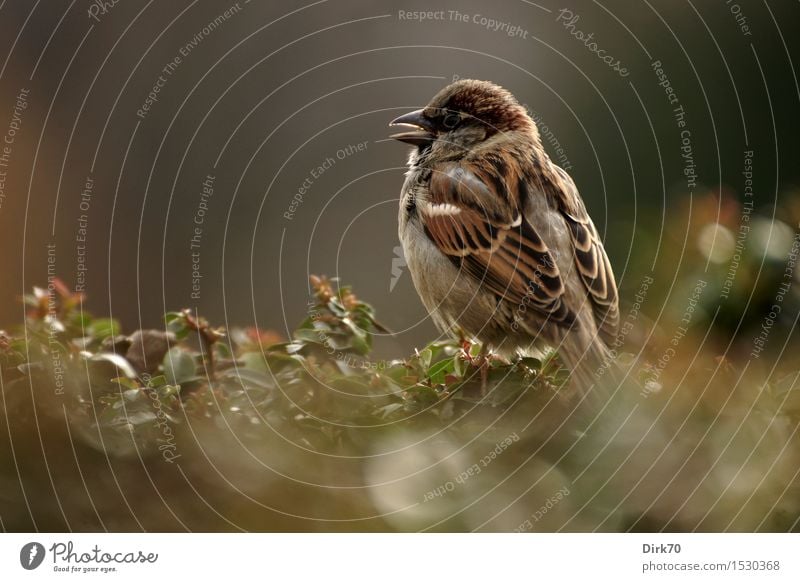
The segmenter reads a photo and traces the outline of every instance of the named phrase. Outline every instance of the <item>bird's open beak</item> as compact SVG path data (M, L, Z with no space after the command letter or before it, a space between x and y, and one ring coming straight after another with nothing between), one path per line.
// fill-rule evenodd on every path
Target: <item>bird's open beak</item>
M422 114L423 110L421 109L403 115L393 120L389 125L407 125L417 128L417 131L409 131L393 134L389 137L403 142L418 146L423 145L431 141L436 138L434 128L430 122Z

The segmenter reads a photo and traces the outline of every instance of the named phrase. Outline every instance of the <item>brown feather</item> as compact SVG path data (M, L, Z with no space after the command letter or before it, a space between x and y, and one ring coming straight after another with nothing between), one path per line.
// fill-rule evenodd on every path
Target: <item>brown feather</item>
M420 214L426 234L455 264L479 280L500 299L517 304L529 302L545 315L560 323L571 324L575 317L562 300L565 289L558 267L548 247L522 214L519 188L510 191L505 184L517 185L520 181L485 170L480 171L467 164L447 164L432 175L430 190L430 206ZM436 214L435 207L444 203L460 209L456 214ZM502 168L509 172L513 164L494 163L494 172Z

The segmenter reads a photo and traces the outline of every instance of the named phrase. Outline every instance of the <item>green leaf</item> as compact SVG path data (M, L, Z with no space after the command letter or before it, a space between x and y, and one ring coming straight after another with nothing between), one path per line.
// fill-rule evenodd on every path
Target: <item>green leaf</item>
M93 339L101 340L111 336L117 336L121 334L121 326L117 320L109 318L99 318L91 321L87 330L89 334Z
M523 357L518 360L518 365L521 365L530 369L530 370L537 371L541 370L542 366L542 362L540 359L533 357Z
M147 384L147 387L152 388L158 388L168 384L167 379L165 375L158 375L151 378L150 379Z
M313 327L314 322L314 318L310 317L307 317L297 326L296 331L303 329L312 329Z
M154 412L150 411L138 411L129 414L124 417L124 421L132 425L136 426L148 423L157 421L157 416Z
M168 384L162 386L157 389L159 397L162 401L166 400L167 401L176 397L180 394L181 386L179 385Z
M227 359L232 358L233 355L230 347L227 343L223 342L216 342L213 347L215 351L215 357L219 359Z
M178 341L185 339L188 335L190 330L189 329L186 322L186 318L184 314L180 312L170 312L165 315L165 323L168 331L173 333Z
M97 354L92 355L89 359L96 362L108 362L112 364L121 371L128 378L134 379L138 376L135 371L128 361L123 357L117 354L105 352L102 352Z
M341 318L346 317L348 313L346 309L342 304L338 297L332 297L328 303L327 306L335 315Z
M122 377L112 378L111 381L129 390L139 390L139 384L133 379L123 376Z
M163 360L162 364L166 378L168 384L181 384L196 376L197 372L197 366L194 357L179 347L174 347L168 351Z
M418 359L422 366L422 370L426 372L429 368L433 357L433 352L431 348L426 348L419 352Z
M244 365L244 368L264 374L268 371L268 367L266 359L261 353L255 352L248 352L241 355L239 359Z
M451 359L445 359L436 363L429 368L428 373L429 378L432 384L445 384L445 377L454 370L454 361Z
M182 319L183 315L179 312L167 312L164 317L166 322L164 323L169 324L174 321L180 319Z
M439 401L439 395L433 388L419 384L406 389L406 391L410 396L412 401L420 404L424 407L426 407L436 403Z
M142 394L141 390L134 388L126 390L122 393L123 398L127 401L132 402L138 399Z
M302 328L295 330L293 336L297 341L302 342L321 344L325 342L324 336L317 329L311 328Z

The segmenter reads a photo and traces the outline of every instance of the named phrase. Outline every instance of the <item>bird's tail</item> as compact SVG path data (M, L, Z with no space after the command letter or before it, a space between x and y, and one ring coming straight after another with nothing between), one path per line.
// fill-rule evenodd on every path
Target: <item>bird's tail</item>
M624 371L619 365L614 354L599 337L581 348L568 345L559 350L559 357L570 372L570 385L581 397L585 396L588 401L600 402L605 400L620 389L625 379Z

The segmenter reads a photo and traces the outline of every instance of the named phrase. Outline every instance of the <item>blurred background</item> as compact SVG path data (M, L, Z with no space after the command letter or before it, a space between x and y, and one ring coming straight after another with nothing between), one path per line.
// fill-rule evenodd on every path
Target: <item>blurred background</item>
M751 150L755 212L771 220L776 211L795 230L783 207L798 184L797 86L791 58L798 6L780 1L743 12L751 34L745 35L727 5L707 2L671 3L583 2L574 6L575 24L558 6L523 2L479 3L350 2L339 0L309 4L193 2L154 5L126 0L104 11L88 2L36 7L11 0L4 3L0 27L3 58L0 119L10 123L19 91L29 91L10 157L0 210L3 278L0 288L0 321L8 325L21 319L17 295L46 279L48 243L55 244L56 272L72 287L78 279L78 238L85 229L83 284L94 312L109 313L137 327L158 325L164 310L195 306L213 320L287 330L306 313L308 273L332 274L353 285L374 304L402 347L419 346L435 333L406 273L392 274L399 253L396 231L397 200L407 155L406 146L387 140L389 119L421 105L455 77L489 79L510 89L549 131L544 140L553 159L568 167L604 237L622 289L636 289L644 272L659 270L658 287L669 296L673 274L698 251L698 241L689 237L691 220L723 221L728 218L718 197L743 202L745 151ZM697 175L695 188L687 188L681 134L672 109L683 106ZM598 46L630 72L623 78L573 35L593 33ZM678 102L671 104L652 63L659 60ZM416 21L402 14L435 9L445 19ZM202 204L206 176L213 176L213 195ZM80 206L88 178L93 184L88 205ZM157 100L138 116L155 86ZM648 301L644 308L657 314L662 301ZM508 25L494 32L484 18ZM202 277L193 299L193 270ZM191 247L199 211L201 232ZM181 63L164 73L177 56Z
M0 312L0 329L24 323L20 296L55 273L74 291L86 292L86 307L97 315L118 318L126 331L163 325L164 312L189 307L219 325L267 328L287 338L308 310L310 274L324 273L353 286L392 332L377 339L377 357L400 357L438 337L413 288L397 240L397 206L408 150L387 137L391 118L425 104L439 89L458 78L486 79L507 87L538 121L547 151L574 179L603 237L621 289L623 314L640 313L624 347L635 351L654 337L653 362L683 326L691 330L673 362L690 361L699 350L775 374L796 369L797 274L791 266L800 215L798 41L799 5L795 2L734 3L699 0L637 2L576 0L567 7L548 1L456 2L320 0L308 3L186 0L175 2L56 0L46 2L0 1ZM768 341L756 342L765 324L770 328Z

